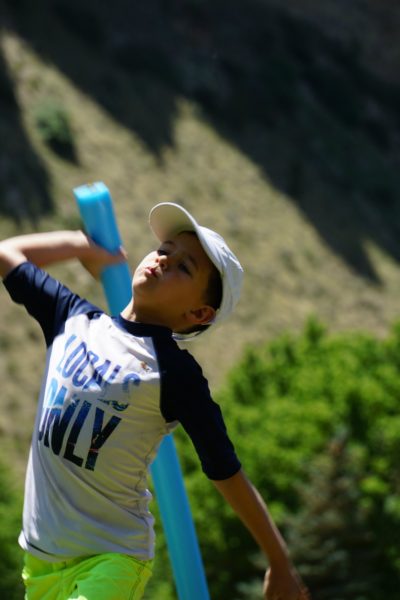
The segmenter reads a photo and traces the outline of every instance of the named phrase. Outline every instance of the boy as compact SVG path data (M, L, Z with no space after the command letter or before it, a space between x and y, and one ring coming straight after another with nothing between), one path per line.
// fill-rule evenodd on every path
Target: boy
M177 204L161 203L150 212L150 226L160 242L158 249L145 257L134 272L131 301L118 317L112 318L50 277L40 267L77 257L95 278L103 267L126 259L122 250L114 256L99 247L81 231L66 231L21 236L0 242L0 274L14 302L23 303L30 314L39 321L47 343L47 358L27 471L23 524L19 542L25 552L24 580L27 600L136 600L141 598L151 570L154 548L153 522L148 506L151 497L146 487L147 472L163 436L181 423L193 441L203 469L252 534L269 561L270 569L265 576L264 596L271 600L297 600L309 597L287 555L285 544L277 531L260 496L245 476L226 431L219 407L212 401L206 381L192 356L179 348L175 340L193 338L228 316L239 298L242 276L241 265L219 234L198 225L190 214Z

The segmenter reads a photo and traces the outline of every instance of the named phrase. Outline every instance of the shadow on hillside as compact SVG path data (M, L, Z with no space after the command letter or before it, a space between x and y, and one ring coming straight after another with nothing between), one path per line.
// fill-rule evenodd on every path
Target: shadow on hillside
M5 64L0 54L0 215L10 216L15 222L20 223L24 220L29 220L34 224L41 215L51 210L52 204L48 189L48 180L46 171L25 134L18 105ZM25 177L21 177L22 171Z
M117 0L111 4L88 0L84 3L71 0L38 0L32 9L28 0L8 0L8 27L15 28L45 60L53 63L124 125L134 130L161 161L163 147L173 144L173 125L177 110L177 96L185 96L197 102L207 120L262 168L266 177L294 200L325 241L361 275L377 281L377 276L364 248L365 241L371 241L399 261L399 170L393 158L398 150L400 123L396 109L400 100L400 87L384 85L361 68L356 47L347 48L333 42L314 28L271 9L266 1L216 0L212 2L173 0L149 0L145 3Z

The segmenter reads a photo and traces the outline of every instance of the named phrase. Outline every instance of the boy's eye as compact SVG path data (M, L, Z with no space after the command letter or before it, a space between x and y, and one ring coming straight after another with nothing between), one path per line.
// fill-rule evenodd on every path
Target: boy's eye
M188 268L185 263L180 263L179 266L180 269L186 273L190 275L191 274L189 269Z
M180 262L177 264L178 268L178 269L191 276L192 274L190 269L185 262ZM164 256L168 256L171 254L169 250L163 247L161 247L157 249L157 253L159 256L166 255Z

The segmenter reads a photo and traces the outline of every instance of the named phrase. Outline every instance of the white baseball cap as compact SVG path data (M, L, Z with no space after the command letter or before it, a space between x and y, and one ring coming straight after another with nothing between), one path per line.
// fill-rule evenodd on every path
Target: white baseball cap
M180 205L173 203L166 202L158 204L151 209L149 216L150 227L157 238L161 241L165 241L169 237L184 231L191 231L195 232L204 250L219 272L222 280L222 298L220 307L217 309L215 319L206 325L219 323L227 318L231 313L239 300L243 276L243 270L238 259L230 249L223 238L217 233L210 229L199 225L190 213ZM203 330L187 334L174 334L175 338L181 341L186 341L198 336Z

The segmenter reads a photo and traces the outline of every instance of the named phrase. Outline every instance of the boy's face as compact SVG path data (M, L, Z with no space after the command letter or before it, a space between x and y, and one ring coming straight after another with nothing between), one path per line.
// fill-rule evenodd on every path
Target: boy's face
M215 315L214 309L206 304L205 295L213 265L203 249L196 235L184 232L172 237L160 244L159 248L145 257L136 269L133 279L134 308L137 320L150 323L168 326L174 331L183 331L197 324L210 322Z

